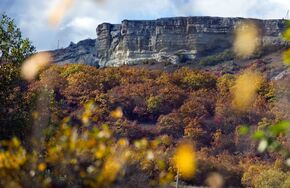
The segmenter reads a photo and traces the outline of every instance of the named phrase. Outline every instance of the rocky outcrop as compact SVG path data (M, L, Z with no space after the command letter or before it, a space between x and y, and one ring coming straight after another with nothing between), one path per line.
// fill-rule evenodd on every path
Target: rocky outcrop
M59 49L49 52L53 55L54 63L63 64L70 64L75 63L86 64L96 66L98 66L98 62L96 44L96 39L88 39L81 41L76 44L75 43L71 43L67 48Z
M204 56L211 54L220 52L231 48L233 43L234 31L237 25L245 21L250 21L255 22L260 30L262 47L265 48L278 48L287 44L281 37L284 29L284 20L261 20L255 19L233 18L205 17L177 17L175 18L164 18L155 20L143 21L135 21L125 20L120 24L112 24L106 23L102 24L97 27L97 49L99 62L97 63L101 66L119 66L125 64L137 64L143 61L153 60L156 61L169 61L174 64Z
M137 64L148 61L168 62L176 64L188 61L193 61L199 58L221 52L232 48L235 28L240 24L246 21L254 22L260 30L261 40L261 48L271 50L283 47L288 44L282 38L285 20L265 20L238 18L200 17L177 17L173 18L163 18L155 20L147 20L141 21L125 20L120 24L114 24L106 23L100 24L97 28L97 40L87 39L76 44L72 43L69 47L57 50L51 52L54 56L55 63L65 64L70 63L82 63L101 67L110 66L118 66L126 64Z

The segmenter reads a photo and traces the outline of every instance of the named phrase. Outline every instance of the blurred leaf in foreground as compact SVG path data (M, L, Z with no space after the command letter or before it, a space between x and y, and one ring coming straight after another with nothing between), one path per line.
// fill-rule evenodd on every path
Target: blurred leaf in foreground
M279 123L270 127L270 129L269 129L271 133L275 136L278 136L280 134L286 134L290 129L290 122L288 121L283 121Z
M284 52L283 53L283 60L285 64L290 65L290 49L289 49Z
M176 150L174 157L174 162L175 166L178 170L182 178L187 179L189 179L193 177L195 173L197 164L196 163L196 156L193 145L189 143L185 143L180 145L179 145Z
M233 100L233 106L238 109L243 111L248 109L248 108L252 103L255 99L257 92L257 91L261 85L262 81L262 79L261 75L255 72L247 70L243 74L239 75L236 81L232 91L234 99Z
M52 62L52 59L51 54L50 54L46 52L41 52L43 53L39 53L32 56L25 61L22 66L21 71L22 78L23 78L28 81L30 81L34 79L41 69L42 69Z
M249 128L246 126L241 126L238 130L239 134L242 136L243 136L249 133Z
M58 26L67 12L72 6L74 2L74 0L61 0L51 11L48 18L48 21L50 25L55 27Z
M235 54L240 57L248 57L255 53L258 48L260 44L261 38L258 28L255 23L251 22L246 22L239 24L235 31L234 50Z

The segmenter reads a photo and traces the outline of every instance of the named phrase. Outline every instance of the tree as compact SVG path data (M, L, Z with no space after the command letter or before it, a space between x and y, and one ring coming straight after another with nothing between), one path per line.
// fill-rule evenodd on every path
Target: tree
M20 79L20 74L18 69L12 64L0 64L0 122L0 140L8 137L11 135L16 135L22 137L24 133L23 130L25 127L25 123L24 123L27 119L28 115L27 110L27 104L24 99L24 81Z
M24 60L35 52L35 48L30 41L26 38L22 38L22 34L19 28L17 28L15 24L13 19L9 18L8 16L4 14L1 18L0 25L0 62L7 62L12 63L21 64Z
M22 136L25 134L24 127L26 130L27 127L25 123L28 119L28 103L25 99L26 82L21 79L20 74L20 66L23 61L29 56L35 52L35 48L31 44L31 42L27 39L23 39L21 33L20 29L14 24L14 20L3 14L0 21L0 88L0 105L1 103L0 112L0 139L6 138L12 135Z

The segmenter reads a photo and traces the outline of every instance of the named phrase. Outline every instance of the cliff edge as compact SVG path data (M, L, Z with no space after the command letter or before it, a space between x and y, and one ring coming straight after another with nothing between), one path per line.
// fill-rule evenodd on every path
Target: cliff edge
M221 53L226 50L232 48L235 28L240 24L246 21L254 22L258 26L261 37L261 49L269 49L273 50L285 47L286 43L282 38L282 34L285 28L285 20L266 20L239 18L203 17L176 17L172 18L163 18L155 20L142 20L144 21L125 20L120 24L116 24L104 23L99 25L96 30L97 34L97 40L90 41L90 45L86 51L85 55L93 58L77 58L84 59L83 63L102 67L138 64L148 61L165 62L169 62L173 64L177 64L190 61L214 54ZM57 59L56 63L73 63L77 57L71 58L70 61L63 61L66 59L56 55ZM73 56L75 52L67 57ZM74 49L78 48L77 44Z

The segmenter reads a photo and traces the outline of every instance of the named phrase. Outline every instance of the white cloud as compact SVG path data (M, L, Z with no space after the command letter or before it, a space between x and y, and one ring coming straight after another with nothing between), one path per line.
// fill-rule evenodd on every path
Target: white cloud
M193 7L194 11L198 12L202 15L213 16L236 17L250 17L254 18L275 19L280 19L285 16L287 11L290 7L290 1L286 0L204 0L200 1L196 0L190 0L189 7Z
M72 20L64 26L59 29L61 30L65 30L67 28L73 28L73 29L87 32L91 31L92 27L94 27L98 24L97 20L94 19L89 17L75 17L77 18L73 18L73 20Z

